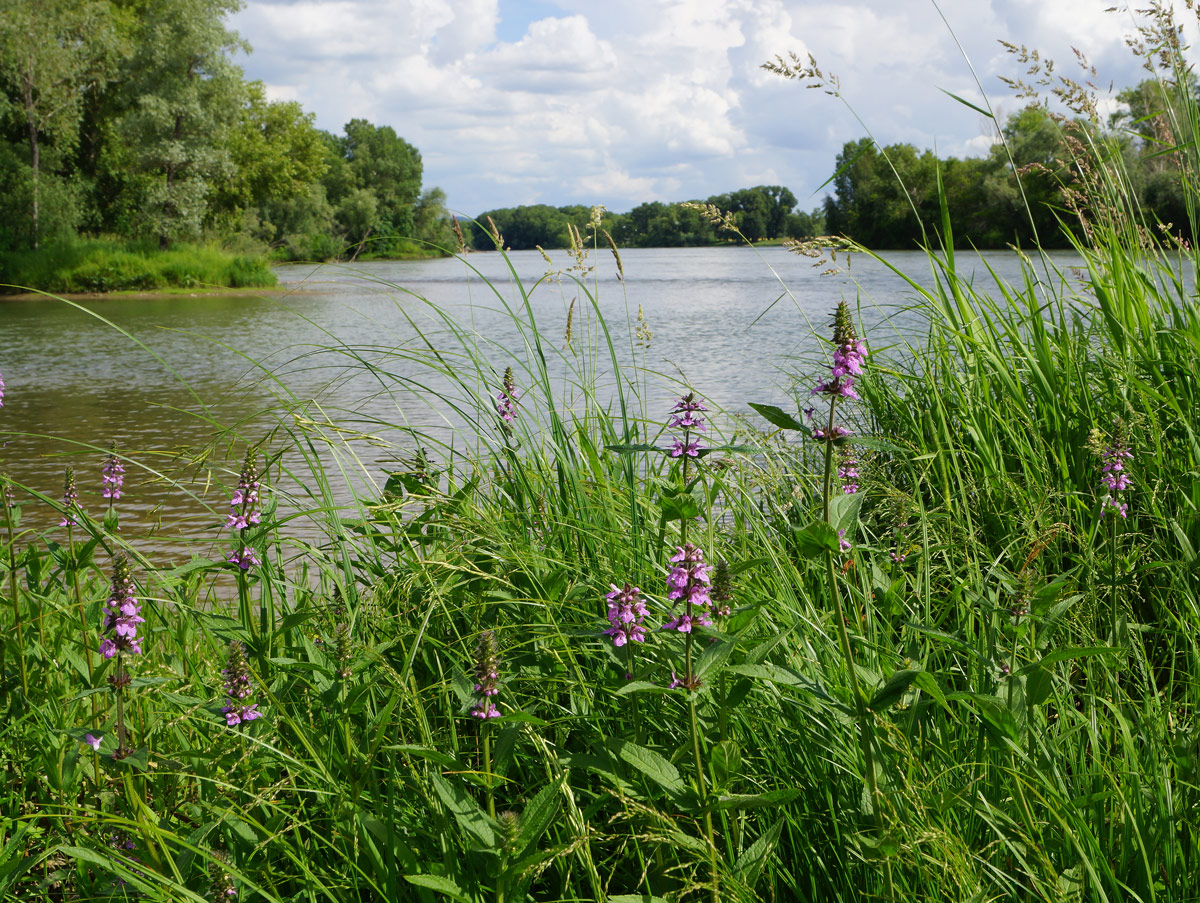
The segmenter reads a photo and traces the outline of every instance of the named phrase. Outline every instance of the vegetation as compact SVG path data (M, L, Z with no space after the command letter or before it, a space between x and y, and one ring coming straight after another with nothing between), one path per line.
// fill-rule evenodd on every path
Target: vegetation
M388 391L413 388L470 427L450 437L325 409L280 389L279 430L267 437L219 436L251 446L239 468L208 466L230 486L229 505L211 513L229 540L219 553L164 568L118 530L125 471L158 474L157 464L96 450L109 503L104 516L88 516L69 472L62 502L46 487L8 486L0 495L0 581L10 622L0 635L6 728L0 810L0 889L9 899L310 900L907 900L1190 901L1200 883L1200 646L1200 453L1195 416L1200 396L1194 253L1148 225L1119 158L1092 144L1079 211L1081 271L1067 280L1035 248L1019 282L987 284L959 271L944 193L928 283L911 283L922 331L906 348L877 348L844 301L794 399L762 399L725 445L698 392L684 385L669 420L649 411L636 329L602 321L581 260L577 279L481 288L511 315L519 344L502 348L430 306L440 328L423 346L326 349ZM1200 174L1200 123L1181 57L1167 53L1162 86L1175 97L1168 138L1187 186ZM579 299L567 341L533 318L546 291ZM405 458L376 483L354 435L375 446L391 431ZM30 502L52 503L61 525L38 534L20 520ZM354 502L340 506L333 477L357 468ZM1175 27L1165 11L1148 29L1156 47ZM621 367L626 344L641 368Z
M233 56L250 48L223 22L238 0L46 0L0 0L0 202L7 213L0 222L0 282L17 283L12 255L59 246L76 250L93 238L102 240L89 254L104 257L113 242L153 242L164 251L184 242L226 251L227 267L243 255L319 260L360 255L409 256L436 254L454 246L444 194L435 188L422 192L421 154L390 128L355 119L339 137L318 130L297 102L267 101L263 85L246 81ZM54 278L35 287L61 289L71 278L54 270L49 262L75 250L58 250L36 269Z
M706 200L667 204L658 201L644 203L623 214L604 211L602 226L621 247L696 247L740 240L739 235L750 241L813 237L824 233L824 222L819 210L806 214L795 210L797 202L791 191L781 186L757 186L711 197ZM493 247L489 219L504 237L504 246L510 250L557 249L570 247L571 229L581 229L591 218L591 209L583 206L550 207L546 204L491 210L479 215L472 225L472 247L483 249ZM728 213L727 228L708 214L709 207Z

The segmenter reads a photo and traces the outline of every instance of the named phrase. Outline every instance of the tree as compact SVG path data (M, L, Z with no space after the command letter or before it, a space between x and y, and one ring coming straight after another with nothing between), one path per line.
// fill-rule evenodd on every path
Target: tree
M376 126L363 119L353 119L345 127L345 136L338 141L355 189L366 189L376 198L380 222L405 237L412 234L415 209L420 193L423 169L420 153L412 145L400 138L390 126Z
M37 249L41 236L42 154L44 141L54 142L62 152L68 150L76 141L83 97L112 76L118 36L113 26L109 2L80 2L76 0L0 0L0 77L17 119L21 121L28 146L30 174L30 244Z
M131 101L123 126L136 177L133 184L142 231L157 237L164 249L174 240L198 236L208 210L208 200L216 182L233 176L233 162L226 142L237 125L247 97L241 71L229 58L234 51L248 49L244 42L224 25L224 17L240 7L240 0L138 0L132 6L138 17L137 52L129 59L126 70Z
M235 223L246 209L259 208L259 218L272 204L293 198L307 196L329 166L330 156L321 132L314 127L314 114L306 113L297 102L267 102L263 84L256 82L246 85L246 97L237 123L230 131L227 145L233 174L216 187L211 214Z

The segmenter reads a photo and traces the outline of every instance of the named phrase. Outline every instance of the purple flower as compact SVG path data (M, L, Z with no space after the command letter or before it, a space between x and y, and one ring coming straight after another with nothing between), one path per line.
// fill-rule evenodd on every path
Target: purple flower
M1127 518L1127 503L1120 502L1117 494L1126 490L1132 485L1132 480L1125 471L1125 461L1131 460L1133 456L1123 439L1117 438L1102 452L1101 484L1107 491L1103 504L1103 510Z
M704 400L690 392L677 400L671 411L670 428L682 428L684 432L683 437L674 439L669 455L674 458L697 458L703 448L698 439L693 439L691 435L693 430L706 431L706 423L700 413L708 410L704 404Z
M0 374L0 407L3 407L3 402L5 385L2 374Z
M843 484L843 493L848 494L854 494L858 492L860 475L858 468L858 462L851 453L846 453L840 460L837 473Z
M259 523L262 515L259 511L261 486L255 451L251 450L246 453L238 484L230 500L230 511L226 523L227 528L241 531Z
M246 703L252 692L249 668L245 647L241 642L234 640L230 642L226 666L222 671L227 702L221 710L225 717L227 726L232 727L261 718L261 714L257 709L257 703Z
M63 503L64 508L62 520L58 523L60 527L72 527L78 524L75 515L79 511L78 496L74 477L73 468L67 467L65 473Z
M254 549L248 546L243 546L240 550L229 553L226 557L226 561L236 566L243 571L248 571L253 568L261 565L261 561L258 557Z
M90 733L86 733L84 736L84 742L95 751L98 751L103 740L103 736L102 735L98 737Z
M125 470L114 449L110 454L102 470L103 497L114 501L120 499L123 485L123 477Z
M849 551L852 547L850 541L845 538L846 528L838 529L839 546L841 551Z
M119 653L141 654L142 650L137 632L137 625L145 622L140 613L140 606L134 594L134 587L127 559L123 553L118 553L114 563L110 594L106 602L105 616L102 631L107 634L100 643L99 650L104 658L110 659Z
M691 633L695 626L711 626L710 610L713 604L709 596L710 579L709 568L704 562L702 550L689 543L677 548L676 552L669 560L674 565L667 575L668 599L674 600L676 607L681 600L686 604L682 613L664 623L660 629Z
M625 582L623 588L619 588L614 584L610 584L612 591L605 596L609 603L607 615L611 627L603 633L612 637L614 646L620 647L631 641L639 643L644 642L646 634L643 622L646 615L646 607L640 596L640 589Z
M670 456L676 458L684 456L693 457L698 457L700 449L699 440L694 440L686 444L682 439L676 438L670 451Z
M669 423L669 428L682 428L686 430L696 429L702 431L706 429L705 419L697 412L707 411L702 398L690 393L678 399L671 412L673 416Z
M496 412L506 425L515 421L518 407L519 395L515 387L515 383L511 367L507 367L505 372L502 391L496 396Z
M818 441L826 441L837 442L851 435L850 431L839 425L835 425L831 430L821 429L814 429L811 436Z
M16 507L16 498L14 490L7 474L0 474L0 502L6 508L11 509Z
M809 395L827 395L831 397L831 406L840 398L856 400L860 397L854 387L856 377L862 376L867 352L866 343L856 335L848 305L842 300L834 313L833 332L834 351L829 379L819 381ZM820 441L835 441L840 437L829 430L813 430L813 436Z
M483 721L502 716L492 699L498 694L499 666L499 651L498 642L493 631L487 629L481 633L476 645L474 669L476 703L468 714Z

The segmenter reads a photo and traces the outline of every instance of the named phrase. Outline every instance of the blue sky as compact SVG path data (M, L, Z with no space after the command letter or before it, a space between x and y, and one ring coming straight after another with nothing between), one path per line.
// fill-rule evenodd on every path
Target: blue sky
M1127 8L1105 13L1109 0L908 0L302 0L250 0L229 22L255 49L240 61L249 77L264 81L272 98L299 100L325 130L338 131L352 117L392 126L424 155L425 184L442 186L452 209L469 217L490 208L523 204L601 204L620 212L646 200L685 200L760 184L783 184L812 208L843 144L870 132L883 144L903 141L958 156L986 154L994 130L984 117L946 96L947 90L981 106L986 96L1000 117L1022 106L998 77L1022 75L1022 67L997 41L1025 44L1058 61L1058 72L1081 79L1072 48L1079 48L1097 68L1103 87L1131 85L1145 75L1124 44L1136 20ZM844 102L761 71L761 62L785 53L813 54L823 71L839 76ZM1196 33L1196 21L1184 12L1188 38Z

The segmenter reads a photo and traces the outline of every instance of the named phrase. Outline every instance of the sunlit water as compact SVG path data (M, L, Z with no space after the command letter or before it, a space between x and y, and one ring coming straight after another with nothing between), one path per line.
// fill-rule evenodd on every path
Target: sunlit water
M631 249L622 252L623 282L611 253L592 255L589 271L566 271L573 262L561 251L553 255L557 276L547 276L547 262L536 252L414 262L369 262L350 267L285 266L278 270L283 287L275 297L199 296L149 300L118 298L72 304L56 301L0 302L0 369L8 386L0 414L0 468L30 490L57 500L65 466L75 467L84 507L98 516L102 509L99 472L110 441L131 458L121 505L123 533L132 539L155 531L155 547L170 550L169 536L183 534L198 542L222 541L225 503L246 443L260 441L276 427L328 416L347 429L370 435L348 445L365 467L352 480L361 487L382 479L399 452L415 444L402 427L420 428L441 441L472 418L494 418L490 407L475 404L420 358L425 341L448 353L447 368L474 386L474 371L460 354L463 339L490 362L482 391L494 395L504 366L513 365L521 384L539 354L515 323L527 317L509 262L526 289L556 389L570 403L573 369L612 395L612 366L597 315L603 316L626 380L635 380L649 417L661 417L684 385L733 413L747 412L747 400L791 405L796 374L812 375L833 306L843 297L856 307L874 349L919 332L920 321L905 312L915 292L889 268L858 255L834 275L781 248ZM1014 254L959 255L958 268L991 285L986 263L1005 280L1019 280L1019 262ZM916 252L888 254L889 262L921 283L930 283L929 261ZM49 506L21 492L27 523L52 526L59 517ZM303 459L278 438L263 447L284 454L284 465L303 474ZM647 346L633 335L640 306L652 335ZM463 338L451 337L434 308L454 316ZM375 372L329 348L342 348L380 368ZM1067 274L1077 259L1055 255L1054 264ZM575 299L572 343L565 343L569 307ZM457 410L435 400L438 392L457 398ZM347 503L350 494L339 477L336 500ZM204 448L214 453L193 464ZM282 415L281 397L293 407Z

